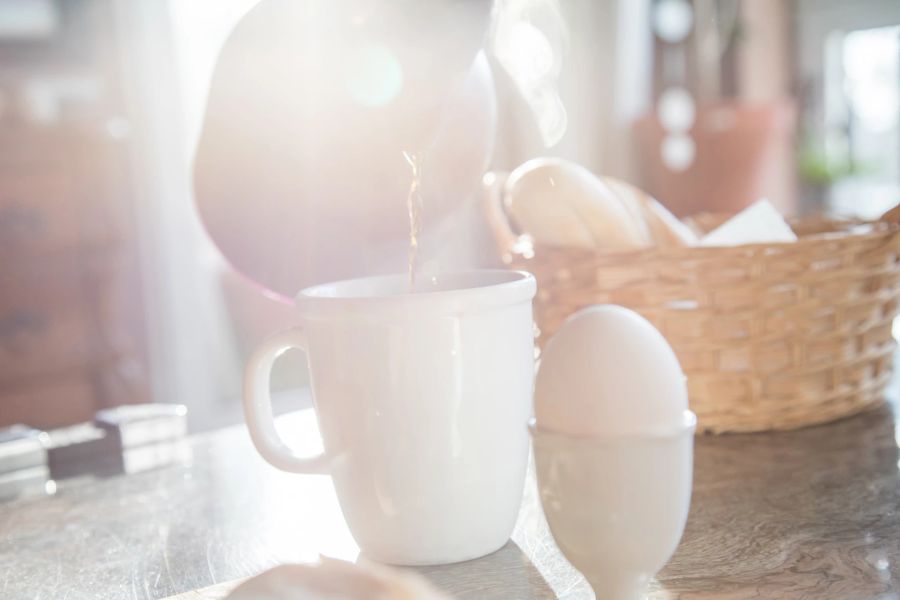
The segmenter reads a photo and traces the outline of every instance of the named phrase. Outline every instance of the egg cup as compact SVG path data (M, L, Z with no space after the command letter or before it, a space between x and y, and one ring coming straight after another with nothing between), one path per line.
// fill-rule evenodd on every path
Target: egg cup
M645 433L582 437L542 430L533 418L530 422L539 492L545 515L557 545L572 565L584 574L599 600L631 600L645 597L649 581L670 559L681 538L689 510L692 484L693 444L696 416L686 410L679 426Z

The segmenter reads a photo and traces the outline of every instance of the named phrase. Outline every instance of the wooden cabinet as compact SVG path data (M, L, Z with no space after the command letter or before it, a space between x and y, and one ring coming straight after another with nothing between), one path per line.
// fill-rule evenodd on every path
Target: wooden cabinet
M132 161L122 69L115 4L109 0L66 0L52 3L57 17L53 34L35 39L0 39L0 427L16 422L46 428L92 419L95 410L111 405L148 401L148 378L136 229L133 222Z
M109 405L146 401L149 397L135 237L127 218L128 200L126 148L123 143L91 130L35 128L21 125L0 130L0 426L20 422L37 427L54 427L90 419L96 410Z
M13 254L22 251L43 251L57 249L76 249L79 243L78 216L72 183L61 173L48 169L31 169L27 171L4 171L0 167L0 241L2 254Z
M8 384L23 380L38 378L47 373L54 373L85 367L95 359L92 342L93 326L82 288L77 255L69 253L57 256L17 261L0 267L0 381Z
M52 428L82 422L91 418L98 407L97 388L89 371L80 371L63 375L50 373L46 378L34 380L26 385L4 386L0 388L0 413L4 424L25 423L37 428Z

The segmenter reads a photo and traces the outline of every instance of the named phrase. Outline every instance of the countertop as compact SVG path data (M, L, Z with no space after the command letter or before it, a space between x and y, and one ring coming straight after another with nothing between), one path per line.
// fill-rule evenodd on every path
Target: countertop
M234 427L190 438L172 466L134 474L79 478L50 484L44 493L0 504L0 599L30 599L161 598L252 575L281 562L314 560L319 553L353 561L359 552L344 523L329 477L288 475L272 469L257 456L243 427ZM900 470L895 411L888 404L872 412L831 424L793 432L696 438L694 497L682 544L652 587L651 599L723 598L900 599ZM522 509L512 540L501 551L477 561L419 570L459 598L592 598L584 579L562 558L549 534L537 501L533 475L529 473ZM306 441L310 450L316 445L314 413L308 409L284 418L278 426Z

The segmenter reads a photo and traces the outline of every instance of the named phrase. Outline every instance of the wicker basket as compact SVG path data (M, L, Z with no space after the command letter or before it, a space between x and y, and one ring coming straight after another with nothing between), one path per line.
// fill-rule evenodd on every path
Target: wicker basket
M565 248L531 246L527 239L512 232L503 212L496 205L488 212L505 263L534 273L540 286L535 305L540 345L574 312L590 304L609 303L630 307L651 321L671 343L688 377L690 404L698 418L699 430L718 433L792 429L839 419L880 404L892 371L893 348L892 321L897 313L900 294L900 229L895 224L850 222L817 218L791 223L801 239L796 243L717 248L650 249L627 252L602 252Z

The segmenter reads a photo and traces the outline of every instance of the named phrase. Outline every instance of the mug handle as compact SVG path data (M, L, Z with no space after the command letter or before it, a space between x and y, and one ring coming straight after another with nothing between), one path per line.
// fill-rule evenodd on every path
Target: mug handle
M275 427L270 394L270 381L272 368L276 360L289 349L296 348L307 352L307 341L302 329L294 328L277 334L264 341L252 354L245 368L243 396L244 411L251 438L257 450L267 462L279 469L293 473L310 474L327 473L330 460L326 453L308 457L298 455L282 440Z

